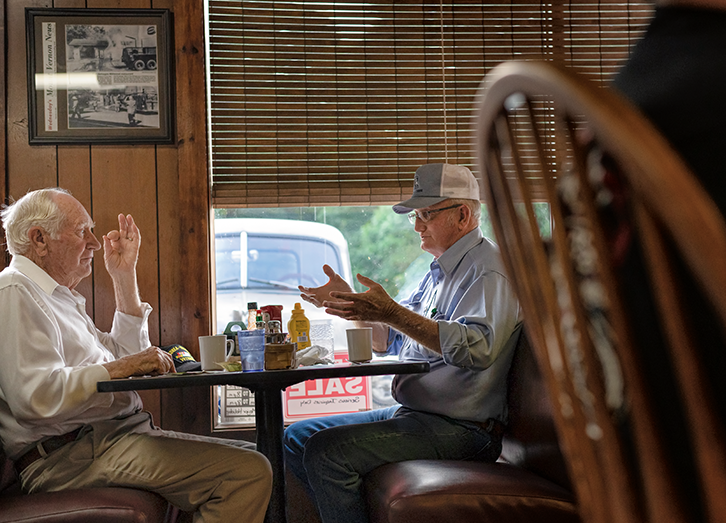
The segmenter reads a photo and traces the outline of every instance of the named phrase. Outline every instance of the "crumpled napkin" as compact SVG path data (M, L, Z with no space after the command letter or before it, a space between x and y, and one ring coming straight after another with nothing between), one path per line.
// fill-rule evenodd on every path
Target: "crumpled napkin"
M333 351L331 349L317 345L311 345L311 346L301 350L296 353L296 361L298 366L309 366L317 364L331 364L335 363Z

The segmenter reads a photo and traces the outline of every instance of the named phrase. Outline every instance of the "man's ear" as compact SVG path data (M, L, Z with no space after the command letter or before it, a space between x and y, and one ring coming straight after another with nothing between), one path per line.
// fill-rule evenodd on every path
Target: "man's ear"
M30 243L31 250L38 256L42 257L46 255L48 251L47 239L48 237L47 233L41 228L36 226L29 229L28 236Z
M468 205L461 205L458 210L459 212L459 218L458 223L463 227L469 226L472 215L471 210Z

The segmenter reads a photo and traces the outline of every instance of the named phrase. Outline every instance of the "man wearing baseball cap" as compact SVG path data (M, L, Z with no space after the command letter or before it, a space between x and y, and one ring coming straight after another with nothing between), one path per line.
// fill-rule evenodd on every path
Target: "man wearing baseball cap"
M480 193L476 178L467 167L440 163L423 165L416 171L412 197L392 207L397 214L407 214L421 240L421 248L434 256L430 269L411 296L397 304L379 284L359 274L357 278L369 291L357 294L328 265L323 268L331 280L319 288L300 287L302 298L336 316L370 325L374 330L374 348L379 351L399 354L401 359L428 360L431 370L427 373L395 376L391 390L400 406L302 421L292 424L285 432L286 466L301 480L315 500L323 523L366 523L369 517L361 493L362 477L382 464L415 459L436 459L496 461L501 451L501 439L507 417L506 380L520 330L520 306L505 272L497 246L483 237L480 228Z

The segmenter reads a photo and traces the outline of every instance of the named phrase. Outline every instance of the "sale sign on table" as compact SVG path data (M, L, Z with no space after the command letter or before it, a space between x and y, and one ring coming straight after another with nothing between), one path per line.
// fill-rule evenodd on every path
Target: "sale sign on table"
M288 387L283 393L283 400L285 421L290 422L325 415L356 412L371 409L370 377L362 377L348 377L311 380ZM335 354L336 363L341 363L347 361L347 354Z

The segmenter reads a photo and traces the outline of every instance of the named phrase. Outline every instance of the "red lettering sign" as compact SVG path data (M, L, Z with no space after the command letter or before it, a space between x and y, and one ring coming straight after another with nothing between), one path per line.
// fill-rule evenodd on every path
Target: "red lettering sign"
M356 412L371 409L371 390L369 377L346 377L342 378L335 378L311 380L288 387L284 392L284 410L285 420L289 422L304 419L335 414ZM347 361L347 354L335 354L336 363L341 363Z

